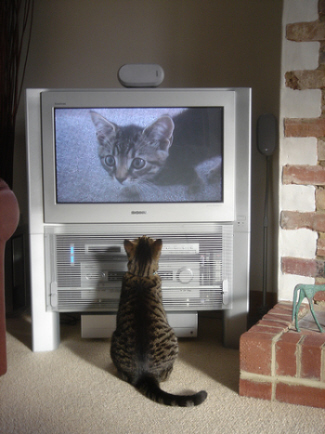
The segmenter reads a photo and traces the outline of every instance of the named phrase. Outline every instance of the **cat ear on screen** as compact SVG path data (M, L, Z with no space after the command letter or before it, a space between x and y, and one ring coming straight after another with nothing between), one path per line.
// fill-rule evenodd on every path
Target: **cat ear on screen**
M174 123L170 117L168 116L162 116L155 121L150 125L144 129L143 134L152 139L157 140L170 140L172 137L174 129Z
M110 134L115 134L118 128L115 124L109 121L101 115L98 113L91 110L90 112L92 120L96 128L97 132L97 134L103 134L101 135Z

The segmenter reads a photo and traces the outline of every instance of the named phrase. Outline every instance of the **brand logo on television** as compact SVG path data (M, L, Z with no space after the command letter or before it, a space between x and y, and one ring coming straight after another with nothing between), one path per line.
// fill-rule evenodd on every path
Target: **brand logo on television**
M131 214L147 214L147 211L131 211Z

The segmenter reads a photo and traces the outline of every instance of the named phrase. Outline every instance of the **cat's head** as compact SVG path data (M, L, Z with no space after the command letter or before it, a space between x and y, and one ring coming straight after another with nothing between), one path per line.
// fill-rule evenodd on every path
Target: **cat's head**
M91 116L96 129L97 138L99 145L99 155L102 165L112 178L116 179L121 184L125 185L131 182L136 182L151 181L163 167L169 154L169 149L172 143L173 138L174 124L171 118L167 115L159 118L148 126L144 128L134 125L120 127L114 123L109 121L99 114L91 110Z
M132 241L130 240L124 240L124 247L128 257L128 270L132 273L141 276L148 276L154 274L158 269L158 262L160 257L162 246L162 240L160 239L155 240L147 236L143 236Z

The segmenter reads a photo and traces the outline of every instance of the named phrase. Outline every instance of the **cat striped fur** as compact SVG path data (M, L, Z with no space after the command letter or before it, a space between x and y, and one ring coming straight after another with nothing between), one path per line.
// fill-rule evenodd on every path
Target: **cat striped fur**
M125 240L124 245L128 258L128 270L123 279L122 288L117 316L116 329L113 334L111 345L111 358L122 379L130 383L146 397L158 403L173 406L189 407L201 404L207 398L207 393L203 391L190 395L175 395L165 392L160 388L159 383L168 379L171 373L179 351L177 338L173 330L168 323L162 300L161 280L158 274L158 263L162 247L162 240L156 240L143 236L133 241Z

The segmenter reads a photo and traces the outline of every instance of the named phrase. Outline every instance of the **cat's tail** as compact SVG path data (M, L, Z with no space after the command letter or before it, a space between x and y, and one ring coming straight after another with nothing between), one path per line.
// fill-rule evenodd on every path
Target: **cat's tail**
M162 390L159 386L158 381L154 378L148 375L144 375L144 376L140 378L135 386L140 392L148 398L158 403L173 406L187 407L196 406L204 402L207 397L207 392L203 391L190 395L177 395L171 394Z

